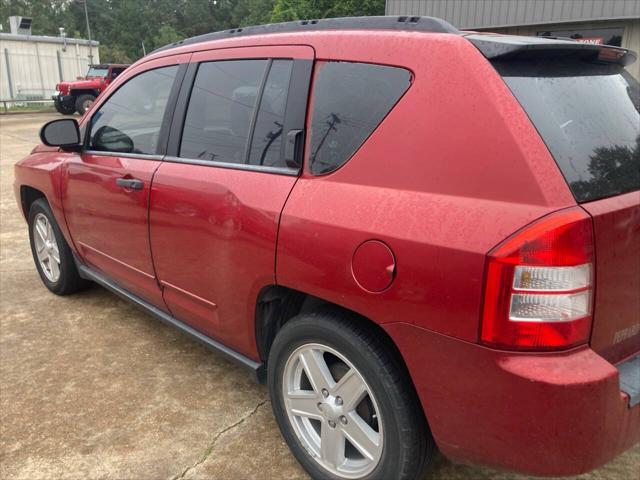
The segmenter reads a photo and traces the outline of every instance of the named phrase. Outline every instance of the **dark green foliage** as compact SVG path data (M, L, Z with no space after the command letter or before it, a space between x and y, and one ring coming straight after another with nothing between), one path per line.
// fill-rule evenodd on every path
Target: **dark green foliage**
M612 192L621 193L636 190L640 184L640 168L638 168L640 152L640 134L636 139L636 145L632 147L618 145L611 147L596 148L590 159L588 170L592 177L587 181L577 181L570 184L577 198L599 198Z
M103 62L131 62L143 56L143 44L147 52L177 40L205 33L242 26L307 18L322 18L343 16L384 15L384 0L150 0L87 0L92 38L101 42L99 59ZM33 17L33 33L37 35L59 35L58 27L64 27L69 37L87 38L83 0L0 0L0 22L7 33L9 15L20 15Z

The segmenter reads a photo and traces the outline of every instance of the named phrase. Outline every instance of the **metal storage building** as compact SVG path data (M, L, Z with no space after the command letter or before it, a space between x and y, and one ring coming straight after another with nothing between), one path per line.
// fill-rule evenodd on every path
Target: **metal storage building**
M423 15L443 18L458 28L468 30L489 31L520 35L544 35L572 37L580 41L612 44L631 49L640 55L640 0L386 0L386 13L390 15ZM640 60L627 67L636 78L640 79Z
M72 80L87 73L89 63L99 63L98 41L92 41L90 45L88 40L73 38L31 35L30 20L22 17L10 17L11 33L0 33L0 100L20 99L27 100L50 98L55 92L55 85L62 80ZM89 57L91 53L93 58L91 62Z

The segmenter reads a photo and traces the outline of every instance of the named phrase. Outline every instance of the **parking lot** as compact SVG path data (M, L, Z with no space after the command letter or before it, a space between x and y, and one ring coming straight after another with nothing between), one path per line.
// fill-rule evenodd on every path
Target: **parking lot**
M27 154L38 139L39 125L59 114L19 114L0 116L0 479L76 478L149 479L206 478L224 479L269 478L278 479L307 478L288 450L273 419L266 388L254 383L246 372L97 286L72 297L55 297L42 286L31 260L26 226L13 197L13 164ZM452 464L438 455L428 479L525 479L510 473ZM577 478L636 479L640 468L640 445L600 470Z

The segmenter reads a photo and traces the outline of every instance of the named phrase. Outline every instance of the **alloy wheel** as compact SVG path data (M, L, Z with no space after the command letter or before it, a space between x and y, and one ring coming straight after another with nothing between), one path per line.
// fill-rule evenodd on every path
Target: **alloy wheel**
M301 346L292 353L286 363L284 370L283 393L287 416L299 440L307 452L327 471L341 478L360 478L372 472L381 460L383 446L382 419L373 393L361 374L346 358L334 349L325 345L314 343Z
M50 282L55 283L60 279L60 254L51 223L45 214L39 213L34 217L33 228L33 234L36 253L41 269L45 276Z

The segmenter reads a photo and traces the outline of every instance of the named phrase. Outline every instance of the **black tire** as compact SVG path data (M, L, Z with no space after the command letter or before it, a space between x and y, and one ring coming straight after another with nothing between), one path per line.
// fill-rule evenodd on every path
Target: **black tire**
M80 115L84 115L84 114L91 104L95 100L96 96L89 94L81 94L76 100L75 107L77 111Z
M286 323L278 334L270 351L268 362L268 382L273 411L283 436L298 461L314 479L344 479L326 469L311 456L298 438L287 413L284 401L283 385L287 360L300 347L307 344L318 343L328 346L346 358L360 373L376 399L384 433L384 440L379 462L372 471L358 478L369 480L406 480L420 478L435 449L435 443L431 435L421 406L402 360L388 348L375 331L360 320L352 318L348 313L335 309L326 309L300 315Z
M66 115L70 115L74 113L76 109L75 104L74 102L60 102L62 101L56 99L54 102L55 109L60 113Z
M30 244L33 258L38 272L43 283L50 291L58 295L67 295L78 291L88 286L90 282L80 277L75 264L71 250L60 230L49 206L45 199L41 198L34 201L31 206L29 212L28 220ZM60 260L60 274L58 279L54 282L48 279L43 270L37 255L34 234L34 223L38 214L43 214L51 225L53 234L57 243Z

